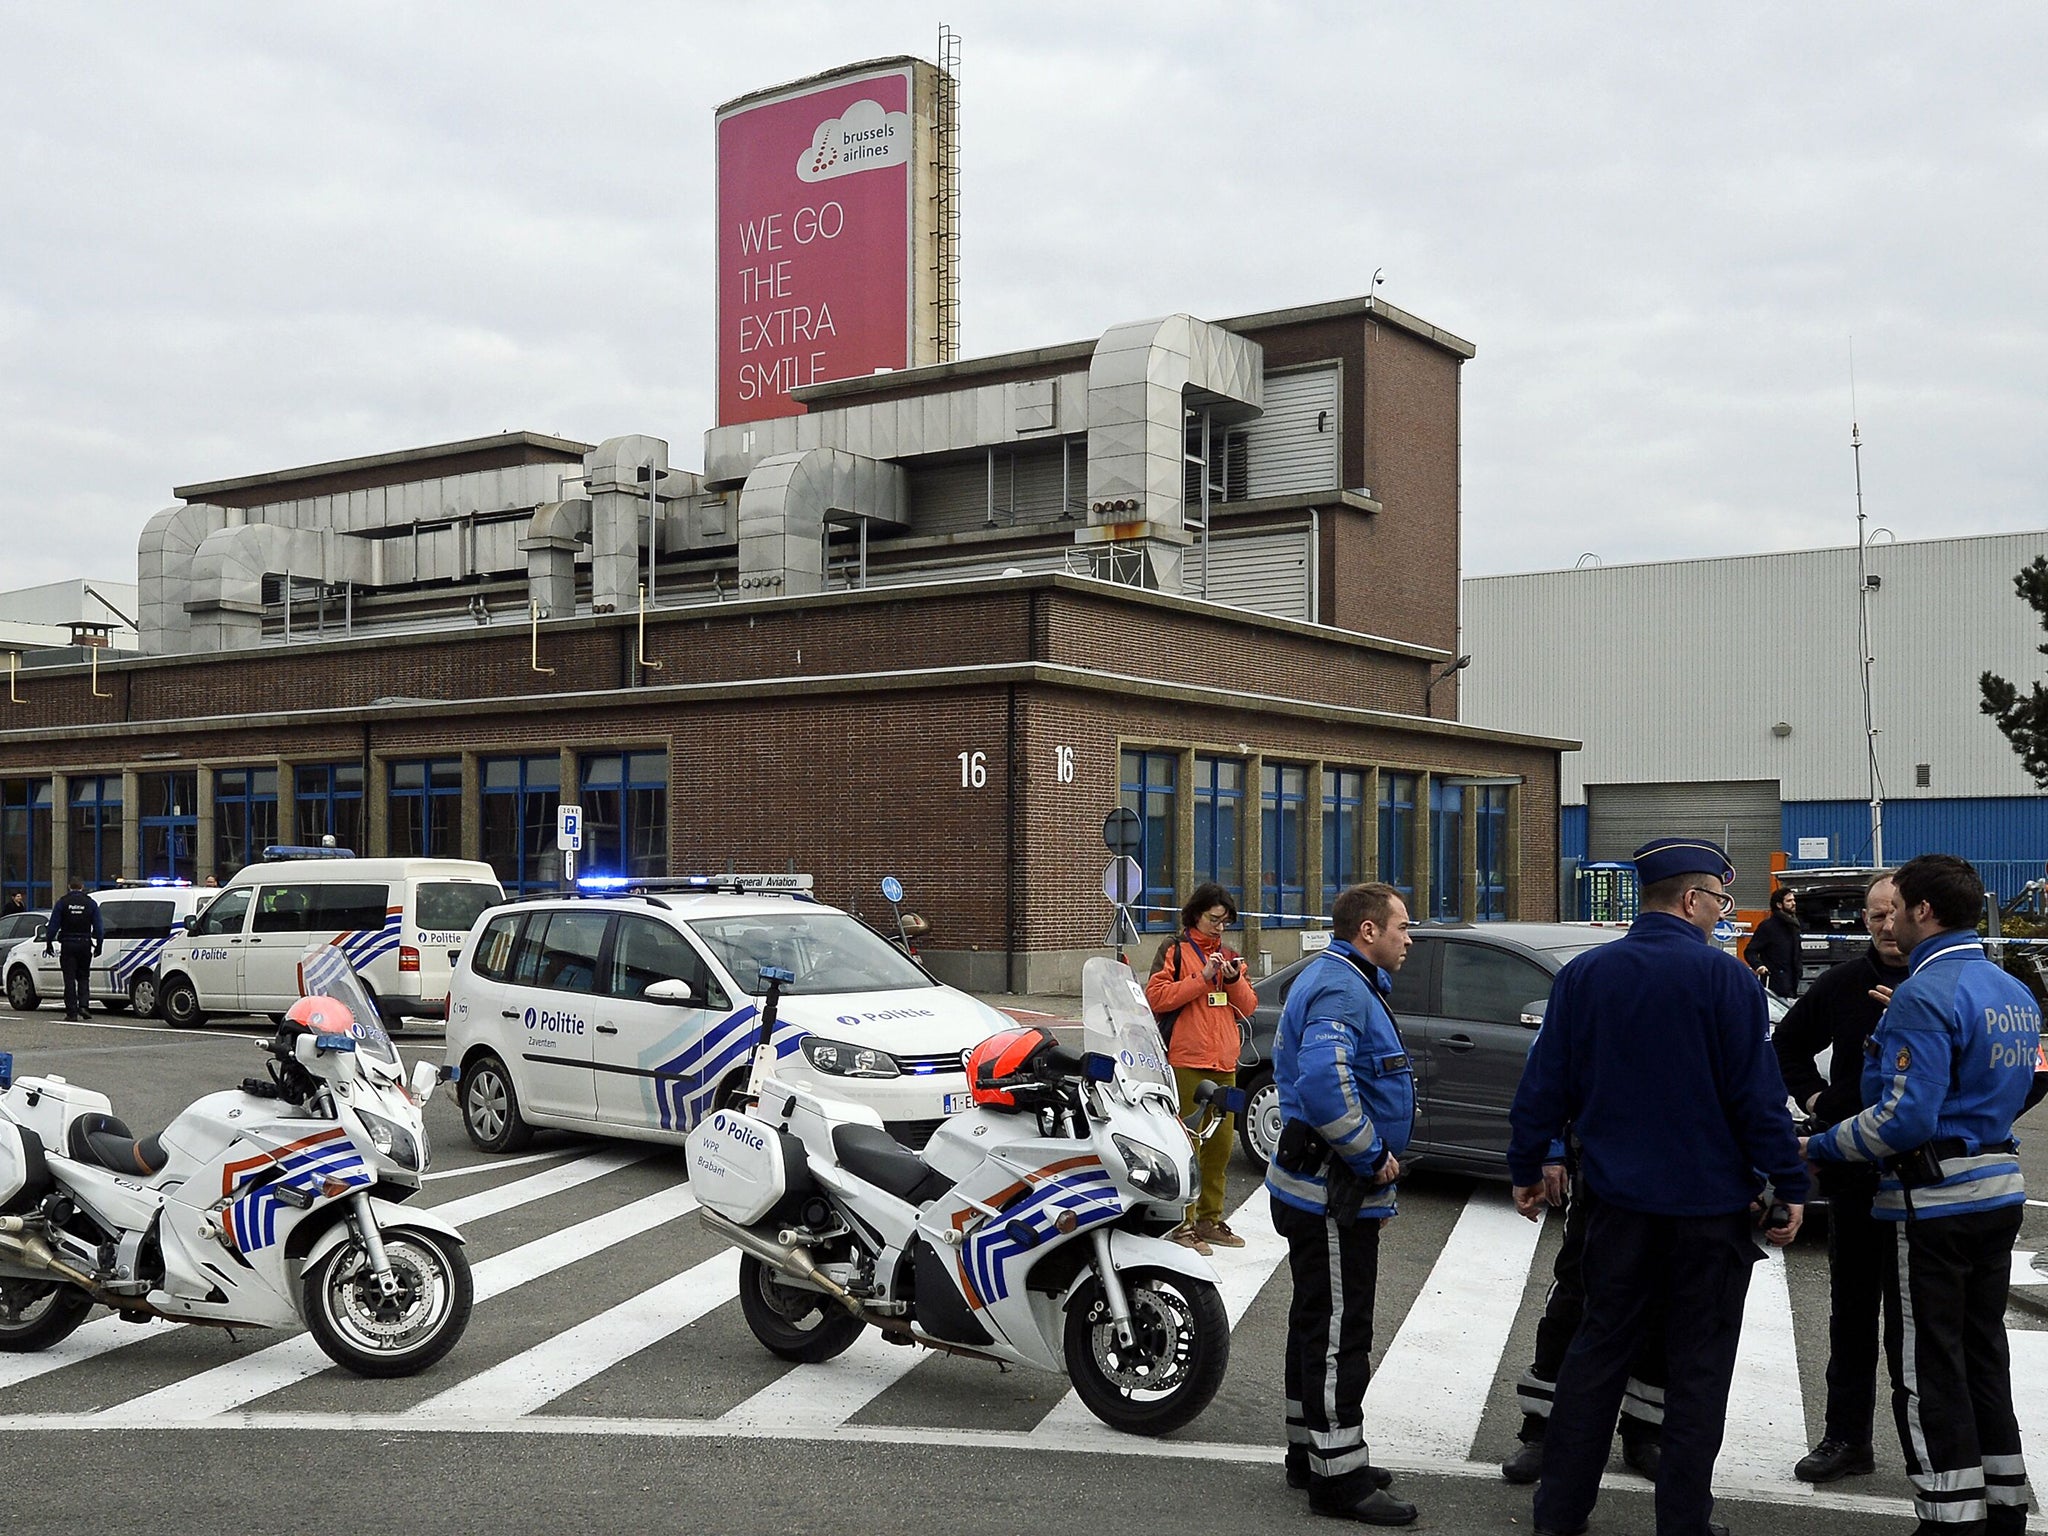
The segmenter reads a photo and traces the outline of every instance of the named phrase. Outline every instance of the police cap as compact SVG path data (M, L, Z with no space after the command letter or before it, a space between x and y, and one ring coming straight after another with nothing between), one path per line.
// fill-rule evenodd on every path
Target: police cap
M1733 881L1735 872L1720 844L1700 838L1666 837L1653 840L1639 847L1632 856L1641 885L1646 887L1687 873L1701 873L1713 876L1725 885Z

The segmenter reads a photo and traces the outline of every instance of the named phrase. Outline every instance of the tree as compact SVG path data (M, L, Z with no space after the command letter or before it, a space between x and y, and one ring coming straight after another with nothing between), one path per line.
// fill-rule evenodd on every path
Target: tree
M2013 683L1986 670L1980 677L1981 711L1992 717L2039 788L2048 789L2048 690L2038 680L2024 697ZM2018 597L2040 616L2044 629L2048 629L2048 557L2037 557L2013 578ZM2048 656L2048 643L2036 648Z

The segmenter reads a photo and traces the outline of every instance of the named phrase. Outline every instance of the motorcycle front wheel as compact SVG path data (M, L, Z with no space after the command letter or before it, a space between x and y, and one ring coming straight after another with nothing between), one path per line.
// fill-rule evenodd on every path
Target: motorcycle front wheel
M322 1258L303 1278L302 1306L307 1326L321 1349L335 1362L365 1377L401 1377L419 1373L443 1357L464 1333L474 1301L471 1267L460 1244L438 1233L396 1227L381 1234L385 1251L399 1286L396 1295L383 1296L363 1249L351 1240Z
M95 1304L87 1294L68 1283L11 1278L0 1279L0 1352L35 1352L47 1349L67 1337L81 1325Z
M818 1363L834 1358L852 1346L867 1326L833 1299L818 1292L782 1284L767 1265L750 1255L741 1255L739 1273L739 1297L742 1313L758 1341L777 1357L797 1363Z
M1066 1313L1064 1352L1070 1378L1081 1401L1105 1424L1124 1433L1158 1436L1185 1426L1207 1408L1221 1386L1228 1364L1230 1330L1227 1312L1214 1284L1164 1270L1136 1269L1120 1274L1131 1307L1135 1338L1128 1348L1121 1343L1098 1279L1091 1273L1077 1291Z

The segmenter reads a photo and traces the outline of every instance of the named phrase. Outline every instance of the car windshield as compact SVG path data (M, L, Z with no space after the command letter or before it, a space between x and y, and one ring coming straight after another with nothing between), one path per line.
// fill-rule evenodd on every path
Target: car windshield
M785 997L930 988L939 985L904 955L856 919L844 913L827 910L800 910L744 916L696 919L687 924L742 992L752 995L760 992L759 971L772 966L792 972L795 980L782 989Z

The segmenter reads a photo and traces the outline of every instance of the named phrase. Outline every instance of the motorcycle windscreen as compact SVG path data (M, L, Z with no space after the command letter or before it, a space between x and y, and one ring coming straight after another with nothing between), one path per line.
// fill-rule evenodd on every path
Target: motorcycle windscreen
M370 991L345 954L334 944L309 947L297 964L300 996L329 996L344 1004L354 1017L354 1034L361 1056L395 1066L400 1062L395 1047L380 1024L380 1015Z
M1177 1104L1177 1091L1164 1044L1140 983L1127 965L1105 956L1085 961L1082 976L1082 1018L1084 1029L1084 1050L1110 1057L1116 1064L1116 1077L1130 1092L1149 1087L1162 1089L1168 1102Z

